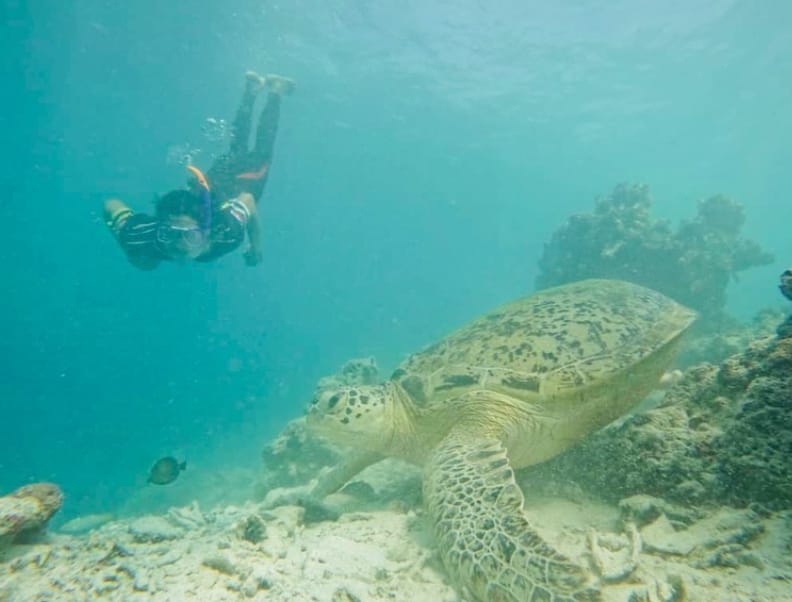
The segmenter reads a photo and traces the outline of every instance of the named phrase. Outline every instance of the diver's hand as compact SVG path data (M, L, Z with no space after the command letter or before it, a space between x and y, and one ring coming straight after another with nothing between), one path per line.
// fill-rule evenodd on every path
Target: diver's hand
M243 254L244 259L247 266L252 267L258 265L262 260L262 254L260 250L253 247L249 247Z

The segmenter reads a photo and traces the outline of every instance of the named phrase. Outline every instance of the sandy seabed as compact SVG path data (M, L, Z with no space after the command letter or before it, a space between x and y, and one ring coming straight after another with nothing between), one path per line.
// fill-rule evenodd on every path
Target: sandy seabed
M463 602L471 599L448 582L420 509L396 505L374 510L348 511L330 520L310 516L302 506L282 506L266 510L262 504L223 506L205 512L195 503L162 514L106 522L100 517L83 517L87 533L72 535L51 533L35 544L10 546L0 554L0 601L21 602L109 600L199 601L402 601ZM557 498L528 498L525 510L543 537L568 556L589 564L592 533L601 554L601 568L614 579L601 583L604 602L672 601L779 602L792 600L792 512L763 513L748 509L715 508L692 516L681 516L657 499L640 496L619 508L588 501L583 502ZM635 550L625 528L625 513L637 518L640 549ZM348 508L354 501L339 493L334 497L338 506Z

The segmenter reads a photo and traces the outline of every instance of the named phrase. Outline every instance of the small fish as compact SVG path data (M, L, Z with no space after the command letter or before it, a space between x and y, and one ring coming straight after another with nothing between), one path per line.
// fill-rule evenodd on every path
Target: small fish
M173 457L168 456L161 458L155 462L151 469L147 482L159 485L165 485L175 481L181 471L186 470L186 461L180 463Z

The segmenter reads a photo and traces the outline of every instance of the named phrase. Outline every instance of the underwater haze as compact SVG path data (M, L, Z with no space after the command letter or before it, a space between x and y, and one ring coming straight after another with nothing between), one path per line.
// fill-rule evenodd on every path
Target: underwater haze
M780 302L776 275L792 262L792 86L792 3L781 1L700 0L523 1L324 0L203 2L4 0L0 41L4 80L0 104L4 288L0 326L0 492L34 481L57 481L67 495L63 516L114 510L144 487L150 463L172 453L187 461L186 482L197 472L242 465L256 471L263 444L303 410L319 377L334 372L349 358L373 355L386 375L403 357L491 307L533 290L543 246L570 214L588 211L619 182L644 182L652 189L654 213L675 223L694 216L698 200L721 192L745 206L745 234L775 256L775 263L746 272L729 290L729 309L742 318ZM236 252L210 264L166 264L149 273L132 268L101 221L102 201L117 196L139 211L151 211L154 196L185 184L184 153L206 169L215 143L206 125L231 119L248 69L294 77L297 91L284 99L272 173L261 203L264 261L250 269Z

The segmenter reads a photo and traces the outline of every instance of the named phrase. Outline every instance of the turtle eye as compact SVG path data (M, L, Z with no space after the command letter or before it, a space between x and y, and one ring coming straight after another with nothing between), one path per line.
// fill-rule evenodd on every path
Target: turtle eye
M333 394L335 395L331 396L327 403L328 410L333 408L337 405L340 400L340 395L338 394Z

